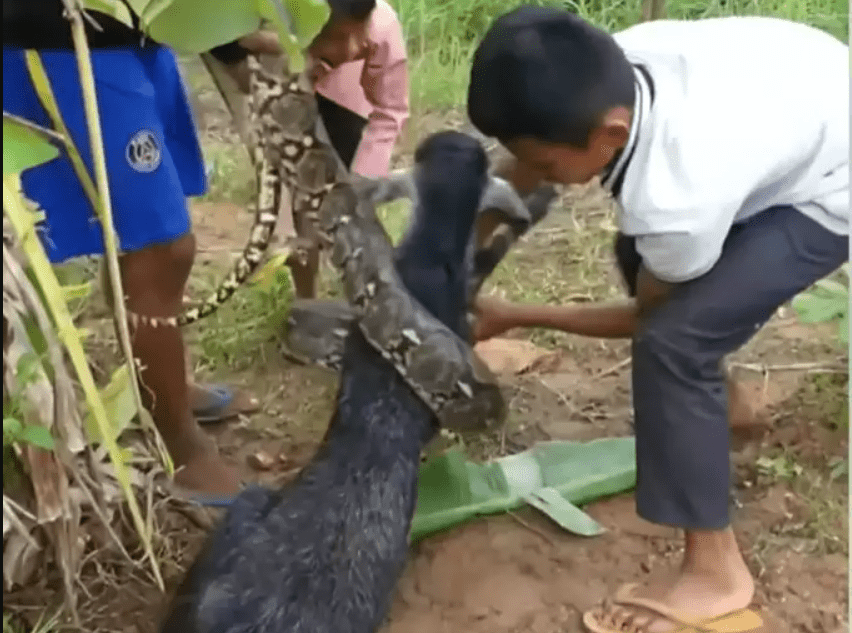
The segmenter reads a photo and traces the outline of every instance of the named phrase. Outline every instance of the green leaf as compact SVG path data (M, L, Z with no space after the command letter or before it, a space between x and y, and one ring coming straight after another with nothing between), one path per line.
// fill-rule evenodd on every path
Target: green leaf
M833 481L848 476L849 470L849 463L848 459L836 457L829 462L830 474L830 479Z
M606 438L586 443L570 442L549 442L541 443L524 452L495 460L487 464L479 464L466 460L460 451L452 450L421 465L417 505L410 536L415 541L433 533L484 515L510 511L523 506L530 495L536 495L536 503L545 508L557 507L550 493L541 490L552 489L570 504L582 504L633 488L636 477L634 438ZM564 505L553 511L559 523L565 522L580 533L595 531L587 520L581 520Z
M389 236L393 245L398 244L409 224L411 213L411 203L407 200L398 200L378 206L376 210L376 214Z
M286 267L286 263L291 254L288 248L268 259L252 277L250 281L262 288L268 288L277 283L278 277L278 273L281 269Z
M127 428L137 412L127 365L123 363L113 374L109 382L99 393L110 425L109 430L114 440ZM102 443L103 439L90 408L85 417L84 424L89 441L93 443Z
M17 441L23 427L22 423L18 419L11 417L4 417L3 422L3 431L4 445L5 445L13 441Z
M19 173L25 170L56 158L60 154L58 149L35 131L9 119L4 116L3 123L3 174Z
M564 529L569 532L583 536L596 536L605 533L606 529L588 515L565 499L553 488L543 488L523 496L525 501L548 516Z
M41 368L41 361L38 355L33 352L27 351L19 359L16 368L16 378L20 387L22 388L34 381L37 377L38 373Z
M806 323L820 323L832 320L848 311L848 304L843 297L836 295L832 296L815 291L802 294L794 298L793 302L793 306L802 321Z
M841 317L838 326L838 338L844 345L848 345L849 341L849 311L847 310Z
M75 300L80 300L88 298L92 293L93 289L93 285L90 281L85 283L61 286L66 303Z
M258 29L261 17L253 0L221 0L213 4L205 0L129 0L129 4L139 17L143 27L154 40L185 53L203 53L217 46L231 42Z
M825 278L815 282L815 287L827 292L827 296L836 297L843 299L848 297L848 288L839 282L829 278Z
M24 427L18 438L18 441L31 444L45 450L53 450L54 446L54 439L49 430L45 427L40 425L32 424Z
M285 7L280 0L258 0L258 7L261 14L274 26L283 47L288 57L290 68L292 72L301 72L304 67L304 56L302 52L311 42L321 30L328 19L330 11L326 0L284 0Z
M143 26L152 38L181 52L197 54L206 52L217 46L234 41L258 29L263 18L269 20L278 33L284 48L290 59L290 65L295 72L302 71L304 64L302 50L310 43L326 22L330 11L326 0L262 0L221 0L213 5L206 0L129 0L130 5L139 17Z
M133 28L133 22L131 14L126 5L120 0L82 0L83 9L94 11L105 14L121 22L129 27ZM91 16L96 22L98 16Z

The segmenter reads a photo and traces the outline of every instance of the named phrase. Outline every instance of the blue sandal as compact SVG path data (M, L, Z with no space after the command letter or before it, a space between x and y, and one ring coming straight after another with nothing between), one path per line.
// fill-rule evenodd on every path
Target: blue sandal
M231 506L246 486L245 482L241 486L241 490L231 495L221 495L192 490L182 487L171 482L169 486L169 490L172 496L187 502L199 505L205 507L225 509Z
M203 406L193 408L193 414L197 422L202 425L216 424L238 416L250 414L260 410L260 404L258 400L246 392L236 390L224 384L195 385L210 394L210 401Z

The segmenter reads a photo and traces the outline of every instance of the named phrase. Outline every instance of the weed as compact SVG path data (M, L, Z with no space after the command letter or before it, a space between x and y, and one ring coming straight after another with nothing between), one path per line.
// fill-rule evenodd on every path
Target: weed
M411 72L411 101L414 118L430 110L457 107L463 103L469 77L470 58L478 40L493 20L511 7L501 0L390 0L400 17L408 42ZM849 33L848 2L841 0L712 0L708 2L695 0L667 0L667 17L673 19L697 19L733 15L761 15L785 18L814 25L847 42ZM528 4L561 6L576 13L596 25L609 31L618 31L636 24L640 19L641 3L631 0L537 0Z
M4 449L14 443L27 443L48 450L52 450L54 446L54 440L49 429L42 425L26 423L28 401L25 395L25 389L38 379L41 368L41 360L35 353L29 352L22 355L18 361L15 374L17 383L8 398L4 398L3 433L3 445Z
M763 476L775 480L790 481L803 474L804 468L796 462L794 457L786 453L782 453L774 457L762 456L756 460L757 471Z
M264 362L263 357L268 343L272 341L283 326L292 297L291 283L288 269L282 265L272 272L268 278L251 283L244 288L219 310L205 320L197 330L197 343L201 350L200 360L203 368L208 369L225 366L235 369L241 369Z
M208 191L201 199L212 201L228 201L236 204L249 206L256 198L257 185L252 166L244 147L240 143L224 144L217 144L209 143L205 149L205 155L207 167Z

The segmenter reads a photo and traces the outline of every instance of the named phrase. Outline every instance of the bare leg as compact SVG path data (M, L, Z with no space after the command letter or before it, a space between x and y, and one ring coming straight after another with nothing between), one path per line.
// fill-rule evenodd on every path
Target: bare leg
M185 349L181 329L170 327L152 327L140 324L132 333L133 352L143 367L140 375L143 402L150 411L177 468L175 482L193 490L222 494L234 493L239 489L238 473L226 465L219 455L214 442L197 425L191 413L187 381ZM128 309L139 315L166 317L178 315L181 309L184 288L194 258L195 236L188 235L168 244L155 246L124 255L120 262Z
M287 261L292 274L296 298L309 299L316 297L316 288L319 265L319 249L315 247L309 250L307 263L305 266L295 258L291 256Z

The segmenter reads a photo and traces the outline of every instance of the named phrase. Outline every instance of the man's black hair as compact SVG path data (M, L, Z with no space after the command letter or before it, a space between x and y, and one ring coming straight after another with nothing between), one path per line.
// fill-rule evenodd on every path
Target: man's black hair
M470 120L482 133L496 138L504 143L524 137L552 143L563 143L579 148L587 147L590 133L609 109L619 106L632 108L634 101L634 77L632 68L624 53L610 35L567 11L552 7L523 6L499 17L491 26L476 50L473 59L467 107Z
M331 11L330 20L349 20L364 21L369 17L376 6L376 0L327 0Z

